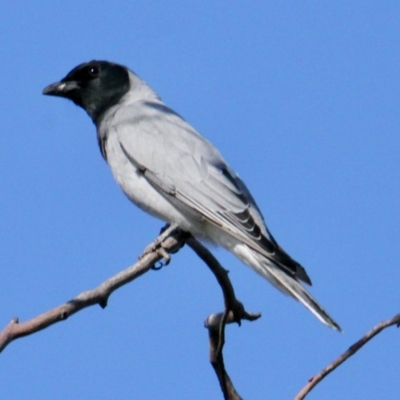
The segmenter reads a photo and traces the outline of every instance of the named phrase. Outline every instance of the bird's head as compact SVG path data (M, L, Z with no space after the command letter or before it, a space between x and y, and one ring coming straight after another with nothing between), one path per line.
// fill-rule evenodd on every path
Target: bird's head
M106 61L98 61L94 60L79 65L73 69L60 81L52 84L48 86L43 90L43 94L48 95L62 97L72 100L75 104L83 108L90 116L95 124L100 119L106 110L118 103L121 99L130 89L130 83L129 74L127 68L117 64Z

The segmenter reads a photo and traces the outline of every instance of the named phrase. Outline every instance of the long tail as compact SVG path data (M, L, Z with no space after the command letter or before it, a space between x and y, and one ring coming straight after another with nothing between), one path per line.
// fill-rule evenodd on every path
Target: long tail
M243 252L243 246L240 252L241 254L236 253L239 257L249 265L257 272L272 283L276 287L284 293L294 298L299 301L315 315L320 321L328 326L341 332L341 328L294 277L290 275L272 261L250 249L246 245L247 251ZM250 257L245 257L250 255L248 252L252 253Z

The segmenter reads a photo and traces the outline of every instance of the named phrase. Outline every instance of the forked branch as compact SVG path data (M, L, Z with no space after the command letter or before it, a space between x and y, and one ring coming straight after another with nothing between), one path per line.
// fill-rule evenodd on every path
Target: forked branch
M172 226L167 229L150 245L146 249L135 264L107 280L95 289L84 292L68 302L20 324L16 317L0 333L0 352L10 343L14 340L34 333L66 319L79 311L92 305L99 304L102 308L106 307L109 296L120 287L134 280L149 270L158 262L163 259L167 262L169 261L169 254L177 252L186 242L207 265L215 276L223 292L225 308L224 312L210 315L205 322L205 326L208 330L209 338L210 361L218 378L225 400L240 400L241 398L235 389L225 368L223 357L223 349L225 341L225 325L235 322L240 325L242 319L252 321L257 319L262 315L247 312L241 302L236 299L234 290L228 276L228 271L223 268L209 250L189 234ZM383 330L393 325L400 326L400 313L391 319L381 322L368 332L345 352L320 372L309 380L308 384L296 395L295 400L303 400L309 392L331 372L359 350L370 340Z
M222 267L218 261L206 247L192 237L189 237L186 242L207 265L215 276L223 292L225 307L224 313L213 314L208 317L205 322L205 326L208 330L209 336L209 343L210 361L218 378L225 400L241 400L240 396L235 389L231 380L225 368L222 351L225 343L225 325L234 322L241 324L241 320L246 320L253 321L261 317L261 313L248 313L241 302L236 299L233 287L228 275L228 271Z
M25 322L20 323L17 318L13 318L0 334L0 352L10 343L14 340L34 333L66 319L84 308L98 304L105 309L109 296L120 287L132 281L151 269L158 262L163 259L165 263L169 262L171 253L177 252L186 242L209 267L216 277L223 291L225 303L225 313L215 314L208 317L205 324L209 331L210 349L210 360L218 377L225 399L234 400L240 399L224 367L222 352L224 341L224 333L225 323L239 322L243 319L252 320L259 318L261 314L251 314L246 312L242 304L236 299L232 285L225 270L208 250L189 234L180 230L175 226L168 226L159 236L156 240L147 247L135 264L107 280L96 288L82 293L68 302L31 319Z

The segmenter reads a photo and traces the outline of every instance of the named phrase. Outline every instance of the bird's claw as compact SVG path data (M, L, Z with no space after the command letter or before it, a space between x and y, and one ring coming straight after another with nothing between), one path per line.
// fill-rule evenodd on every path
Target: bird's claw
M139 256L139 260L142 259L149 254L156 252L161 259L159 262L151 267L154 270L159 270L163 267L168 265L171 261L171 257L169 253L165 250L163 246L163 242L172 232L178 228L178 224L166 224L166 226L162 228L159 236L155 241L145 248L144 252Z
M178 228L178 224L173 223L175 224L167 224L162 228L159 236L158 236L156 240L146 247L142 254L139 256L139 260L140 260L149 254L159 250L162 246L162 242L176 229ZM165 258L164 255L163 258Z
M150 268L157 271L166 266L170 263L171 259L171 256L162 246L157 249L156 250L157 254L163 258L157 263Z

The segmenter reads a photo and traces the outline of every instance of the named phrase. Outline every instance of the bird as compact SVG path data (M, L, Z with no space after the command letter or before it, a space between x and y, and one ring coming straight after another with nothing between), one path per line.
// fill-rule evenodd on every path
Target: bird
M123 65L103 60L93 60L78 65L59 81L44 88L43 94L68 99L86 111L96 127L98 144L102 156L109 166L115 179L126 196L142 210L191 234L198 239L218 245L233 253L240 261L249 266L282 292L299 301L323 323L331 328L341 331L340 327L302 285L312 285L305 269L285 252L269 231L260 210L246 185L226 162L218 150L177 113L165 104L154 90L134 72Z

